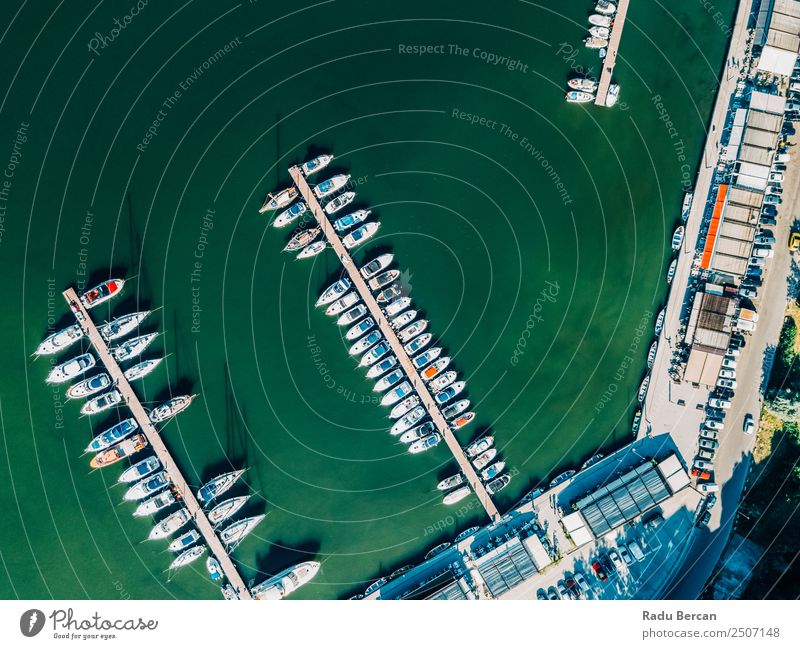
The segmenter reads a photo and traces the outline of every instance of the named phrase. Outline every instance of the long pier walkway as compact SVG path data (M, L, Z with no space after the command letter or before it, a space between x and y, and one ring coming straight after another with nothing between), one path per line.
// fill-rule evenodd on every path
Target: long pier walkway
M289 172L301 195L316 219L324 235L337 254L349 276L353 286L356 288L374 320L379 326L386 341L390 344L391 348L443 439L444 439L479 501L493 521L498 521L501 517L472 464L467 458L462 448L418 373L398 338L371 292L368 286L316 198L299 167L290 167Z
M191 515L194 523L202 535L209 550L216 557L227 580L236 591L240 600L248 600L252 598L242 578L191 489L163 441L158 430L151 422L147 413L121 369L109 350L108 346L73 288L68 288L63 294L78 323L90 341L100 360L104 365L152 448L175 486L181 494L184 505Z
M606 56L603 62L603 68L600 77L595 102L598 105L605 106L606 104L609 87L611 82L616 61L617 54L623 30L629 4L629 0L617 0L617 12L613 19L614 20L610 35L609 43Z

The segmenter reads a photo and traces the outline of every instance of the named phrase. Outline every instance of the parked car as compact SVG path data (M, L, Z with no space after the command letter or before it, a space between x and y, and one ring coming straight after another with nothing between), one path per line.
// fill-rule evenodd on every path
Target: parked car
M719 436L718 431L705 428L701 428L699 434L701 439L706 439L717 440Z
M759 268L753 267L752 266L748 268L746 272L748 276L756 277L760 278L763 274L763 270Z
M695 468L704 470L709 471L713 471L713 463L708 461L700 460L694 460L694 466Z
M772 216L773 217L777 216L777 208L773 205L762 205L762 215Z
M613 564L615 569L618 570L622 569L624 564L616 550L615 551L613 548L608 551L608 556Z
M718 499L716 495L715 494L711 494L706 497L705 503L705 507L708 509L712 509L716 504Z
M699 527L703 527L707 526L710 521L711 517L711 511L705 511L699 518L697 524Z
M716 419L708 418L704 423L705 427L710 429L719 431L724 429L724 423L721 421Z
M700 469L693 469L691 473L697 480L701 480L706 481L711 479L711 473Z
M715 453L713 449L707 449L701 447L697 453L697 457L703 460L713 461L714 457L715 457Z
M587 581L583 573L579 572L574 572L573 577L576 582L581 589L582 593L588 594L589 590L589 586Z
M780 152L775 155L774 160L776 162L785 163L791 161L791 154L786 152Z
M540 600L548 600L547 592L542 588L541 588L537 590L537 599Z
M773 257L774 253L773 248L761 246L757 246L753 248L752 254L754 258L764 258L764 259Z
M763 234L758 234L754 239L755 244L767 245L775 245L776 241L774 236Z
M710 398L707 404L714 408L729 409L731 406L731 401L726 399L718 398Z
M769 180L773 182L782 182L784 179L784 174L780 172L774 172L769 174Z
M583 592L581 587L574 578L567 577L565 580L565 585L570 594L573 599L581 599L583 595Z
M558 593L558 592L554 586L550 586L547 591L547 595L549 600L559 600L561 599Z
M763 215L760 219L760 223L764 225L777 226L777 221L774 215Z
M711 439L704 438L700 438L698 442L701 449L706 449L715 451L719 447L719 442L715 440Z
M722 363L722 367L728 369L735 370L737 366L737 361L733 358L728 356L724 356Z
M749 261L749 264L756 267L762 267L766 265L766 258L764 257L751 257Z
M593 570L600 581L605 582L609 578L604 568L599 561L595 561L592 565Z
M704 493L710 493L717 492L721 489L718 484L711 482L705 482L707 483L698 484L697 487L698 490Z
M564 580L560 580L557 584L558 592L560 597L565 600L572 599L571 595L565 584Z
M774 194L767 194L764 198L764 203L769 204L778 204L782 203L782 199L778 196Z
M754 321L742 319L737 319L734 323L734 325L738 330L747 332L751 332L755 331L756 327L756 323Z
M788 246L790 251L797 251L800 247L800 233L796 232L793 232L790 237Z
M739 295L742 297L753 299L757 298L757 290L746 287L741 287L739 290Z
M743 430L745 434L752 435L755 427L753 415L749 413L747 413L744 418L743 423Z
M643 526L647 528L654 529L661 525L664 521L663 516L660 512L656 512L650 516L643 522Z
M736 379L736 374L735 370L723 368L719 373L719 377L725 379Z
M735 380L720 378L717 382L716 386L723 388L727 388L732 390L736 390L737 384Z
M633 565L633 560L626 546L620 543L618 546L620 556L626 565Z
M641 561L646 557L642 548L643 542L643 538L638 541L632 541L628 543L628 548L632 555L636 561Z

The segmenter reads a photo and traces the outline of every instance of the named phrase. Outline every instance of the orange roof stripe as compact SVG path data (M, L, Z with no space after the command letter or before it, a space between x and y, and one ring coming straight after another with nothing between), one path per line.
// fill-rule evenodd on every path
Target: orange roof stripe
M729 185L723 184L720 185L718 195L714 206L711 220L700 266L704 269L709 269L721 220Z

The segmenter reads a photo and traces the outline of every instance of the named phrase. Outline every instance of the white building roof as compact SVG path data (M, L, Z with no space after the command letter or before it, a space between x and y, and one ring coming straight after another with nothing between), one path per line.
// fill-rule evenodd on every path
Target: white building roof
M526 549L530 555L537 570L540 571L546 566L553 562L550 556L537 535L533 534L525 539L523 543Z
M566 516L561 520L562 524L574 543L578 547L592 541L594 537L580 512L576 511Z
M790 76L794 68L794 64L797 58L797 50L793 51L779 48L771 45L766 45L762 51L758 65L758 69L775 74L786 76Z
M783 115L785 108L786 100L783 96L759 91L755 91L751 93L750 106L750 110L759 110L768 113ZM797 54L793 54L789 68L789 74L793 70L794 62Z

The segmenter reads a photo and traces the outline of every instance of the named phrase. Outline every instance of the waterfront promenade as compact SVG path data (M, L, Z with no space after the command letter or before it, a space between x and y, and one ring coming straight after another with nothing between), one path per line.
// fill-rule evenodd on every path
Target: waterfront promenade
M612 78L624 25L629 4L629 0L617 0L617 10L611 30L606 56L603 62L603 67L598 84L598 88L595 100L595 105L605 106L607 101L607 97Z
M323 234L336 253L351 281L392 350L440 434L446 443L482 506L493 521L499 521L501 516L472 465L421 378L362 276L319 203L299 167L290 167L289 172L303 199L319 224Z
M252 599L250 594L241 576L192 491L190 487L164 443L158 430L151 422L148 414L116 361L110 352L108 346L72 287L62 293L78 323L90 341L96 353L106 369L149 443L173 483L181 495L184 505L189 512L209 551L216 557L227 580L236 591L240 599Z

